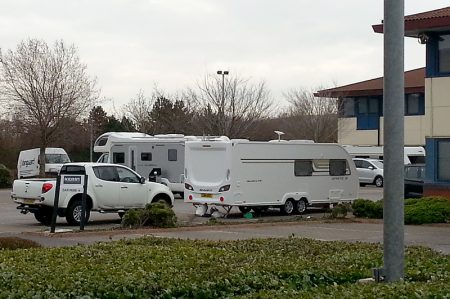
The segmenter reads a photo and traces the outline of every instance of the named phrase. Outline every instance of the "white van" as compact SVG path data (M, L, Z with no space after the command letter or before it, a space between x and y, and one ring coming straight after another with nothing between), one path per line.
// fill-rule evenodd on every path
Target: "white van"
M231 140L226 137L215 138L199 138L186 141L185 156L185 194L184 201L198 206L205 205L213 205L224 206L228 214L232 206L236 206L244 213L252 209L257 210L269 207L278 207L285 214L304 213L308 205L327 205L356 199L358 194L358 174L349 154L340 145L315 143L294 140L288 141L260 142L245 140Z
M40 148L35 148L33 149L25 150L20 152L18 160L17 168L18 174L17 173L18 178L36 177L39 176L40 171L39 160ZM63 164L71 162L65 150L61 148L45 148L45 173L50 174L57 174L61 168Z

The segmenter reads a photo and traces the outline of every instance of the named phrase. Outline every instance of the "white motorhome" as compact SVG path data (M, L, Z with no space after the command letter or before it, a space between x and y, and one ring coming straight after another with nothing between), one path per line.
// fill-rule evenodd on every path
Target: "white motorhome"
M143 133L114 132L110 132L102 135L97 139L94 145L94 152L104 153L100 157L97 162L102 163L111 163L124 165L134 170L142 176L150 178L156 174L158 178L158 181L168 186L172 192L182 194L184 190L184 147L185 139L183 134L168 134L151 136Z
M40 149L38 147L33 149L25 150L20 152L17 165L18 177L19 178L35 177L38 176L40 171L39 160ZM50 174L57 174L61 168L63 164L71 162L65 150L61 148L45 148L45 173Z
M383 146L364 146L346 145L342 145L350 155L355 158L365 158L383 160ZM419 146L417 147L404 147L404 165L413 164L421 164L425 163L425 149Z
M225 136L215 138L194 138L186 141L185 160L185 194L184 201L198 206L211 205L224 206L228 213L232 206L237 206L244 213L252 209L256 211L268 207L279 207L284 214L291 214L295 212L304 213L308 205L327 205L340 202L351 201L357 198L358 192L358 174L349 154L338 144L324 144L295 140L288 141L258 142L239 139L230 140Z

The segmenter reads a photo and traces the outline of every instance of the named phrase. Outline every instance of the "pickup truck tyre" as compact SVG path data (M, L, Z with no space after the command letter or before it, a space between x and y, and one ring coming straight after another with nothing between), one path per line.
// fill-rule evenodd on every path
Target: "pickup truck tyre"
M81 218L82 202L80 199L78 199L71 202L66 211L66 220L69 225L80 225ZM86 206L86 210L85 225L88 221L90 216L90 210L88 206Z
M53 211L53 209L49 207L40 207L39 210L34 212L34 216L37 221L44 225L50 225L51 223Z
M162 194L164 195L159 194L154 197L151 203L156 203L161 202L165 203L168 207L172 207L172 205L170 197L167 195Z

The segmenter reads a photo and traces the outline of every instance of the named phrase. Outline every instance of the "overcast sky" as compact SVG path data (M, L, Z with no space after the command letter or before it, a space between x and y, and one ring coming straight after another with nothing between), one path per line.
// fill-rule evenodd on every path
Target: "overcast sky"
M341 1L321 0L71 0L0 0L0 46L3 50L14 49L19 41L29 38L40 38L51 44L59 38L78 47L79 57L88 67L90 75L97 77L102 96L111 99L116 108L129 101L142 89L146 95L150 95L154 85L169 93L193 86L208 73L214 73L218 70L228 70L233 74L257 81L264 80L272 93L272 97L282 105L282 93L294 88L312 88L319 86L343 85L382 76L383 70L383 36L373 32L371 25L380 23L383 18L383 0L345 0ZM413 39L406 38L405 43L405 70L425 66L425 47ZM405 0L405 14L412 14L449 6L448 0Z

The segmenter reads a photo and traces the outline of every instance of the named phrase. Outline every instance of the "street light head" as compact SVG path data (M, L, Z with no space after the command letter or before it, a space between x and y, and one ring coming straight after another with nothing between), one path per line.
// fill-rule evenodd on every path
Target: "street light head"
M224 71L224 73L223 71L224 75L228 75L229 73L229 71Z
M217 74L221 75L222 73L222 71L217 71Z

